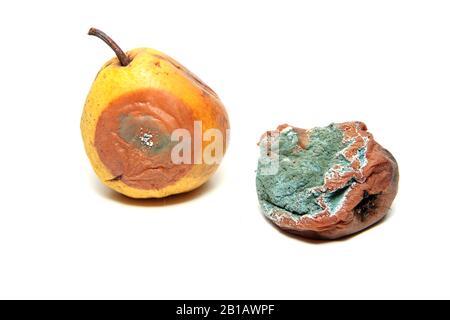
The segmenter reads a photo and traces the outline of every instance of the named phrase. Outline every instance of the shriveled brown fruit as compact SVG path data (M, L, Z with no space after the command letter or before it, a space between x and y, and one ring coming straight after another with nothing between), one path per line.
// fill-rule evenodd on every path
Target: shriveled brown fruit
M301 129L286 125L279 126L277 130L267 132L260 140L261 155L257 173L257 190L260 203L266 217L282 229L305 237L317 239L335 239L359 232L381 220L387 213L397 193L399 178L398 164L392 154L377 143L363 122L347 122L309 130Z

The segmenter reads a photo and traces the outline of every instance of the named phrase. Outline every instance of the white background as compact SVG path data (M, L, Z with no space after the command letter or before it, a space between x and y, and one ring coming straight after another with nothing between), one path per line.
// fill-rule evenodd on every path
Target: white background
M450 298L449 247L450 240L448 111L450 106L450 5L448 1L217 1L129 1L11 1L3 4L0 13L1 184L0 189L0 298L255 298ZM195 72L220 95L231 117L232 143L220 170L207 185L190 194L153 201L133 201L109 191L98 182L84 152L79 126L84 100L100 66L114 54L103 42L85 34L92 25L109 33L124 49L147 46L166 52ZM378 141L395 155L400 165L400 189L388 219L370 230L344 241L318 243L284 235L263 218L258 206L254 184L258 152L256 143L263 132L285 122L304 128L351 120L363 120Z

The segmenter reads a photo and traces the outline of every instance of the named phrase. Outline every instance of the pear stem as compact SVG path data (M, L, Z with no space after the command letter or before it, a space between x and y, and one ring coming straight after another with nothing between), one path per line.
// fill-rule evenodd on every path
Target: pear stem
M96 36L102 40L114 51L122 66L127 66L131 61L129 57L124 52L109 36L102 31L95 28L90 28L88 35Z

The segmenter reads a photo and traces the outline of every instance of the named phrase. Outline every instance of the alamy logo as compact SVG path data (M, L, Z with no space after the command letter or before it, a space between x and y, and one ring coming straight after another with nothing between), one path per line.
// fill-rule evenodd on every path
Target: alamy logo
M278 173L279 167L279 141L280 131L268 131L265 136L260 143L260 170L259 175L274 175Z
M193 138L190 131L182 128L174 130L171 135L171 141L178 143L172 148L171 155L171 159L174 164L206 164L210 165L219 164L223 158L225 149L226 149L229 137L229 129L227 130L225 138L221 130L213 128L208 129L203 132L202 123L201 121L194 121ZM207 145L204 147L205 142Z

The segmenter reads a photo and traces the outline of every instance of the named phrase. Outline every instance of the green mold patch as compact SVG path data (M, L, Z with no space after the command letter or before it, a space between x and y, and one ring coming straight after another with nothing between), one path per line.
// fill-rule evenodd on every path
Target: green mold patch
M308 138L308 144L305 149L298 146L299 138L298 133L290 127L283 129L271 144L278 145L278 158L271 161L259 159L256 182L259 199L265 213L269 216L274 210L281 208L295 215L317 214L323 210L318 199L322 199L332 214L336 212L342 205L347 193L351 188L351 181L343 188L330 192L322 190L327 173L333 168L338 168L339 172L351 171L350 163L341 153L351 142L344 142L344 135L337 125L333 124L323 128L315 128L309 131ZM273 161L277 161L278 169L274 174L264 174L271 171L267 168L274 165ZM265 154L266 144L261 143L261 154ZM365 158L365 150L361 150L361 159Z
M163 131L153 117L146 115L137 116L127 115L122 115L119 122L120 126L118 131L119 135L122 139L136 148L148 153L153 154L160 153L166 151L169 147L173 147L173 143L171 143L170 136Z
M324 201L332 214L336 213L341 207L346 197L346 196L351 189L351 188L352 181L345 186L345 187L341 188L329 193L326 193L323 197Z

